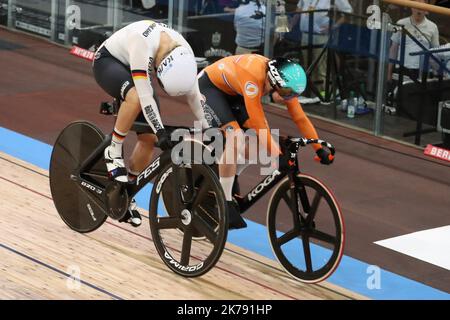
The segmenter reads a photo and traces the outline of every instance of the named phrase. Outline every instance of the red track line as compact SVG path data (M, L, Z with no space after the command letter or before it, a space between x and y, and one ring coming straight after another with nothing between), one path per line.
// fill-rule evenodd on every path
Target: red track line
M214 267L218 269L233 275L240 278L269 290L289 298L295 300L299 300L294 297L287 294L265 285L248 278L219 266ZM48 199L53 201L52 197L46 195L35 190L29 188L18 183L8 179L1 176L0 175L0 179L4 180L19 187L41 196ZM109 224L125 231L133 234L145 239L154 242L151 238L145 236L112 223L113 222L105 221Z
M1 176L0 175L0 179L2 179L15 185L22 188L39 195L53 201L52 197L50 197L46 195L35 190L29 188L18 183L8 179Z

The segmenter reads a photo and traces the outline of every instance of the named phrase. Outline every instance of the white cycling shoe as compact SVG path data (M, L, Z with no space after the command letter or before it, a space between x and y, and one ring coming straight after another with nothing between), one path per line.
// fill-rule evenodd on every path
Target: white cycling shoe
M114 158L111 156L109 151L111 147L109 146L105 149L104 153L104 157L107 168L108 173L110 178L115 180L116 181L125 183L128 182L128 173L123 158L119 157Z
M141 225L142 221L142 219L137 209L137 204L134 198L133 198L130 204L127 212L123 218L118 221L121 222L125 222L130 223L133 227L137 227Z

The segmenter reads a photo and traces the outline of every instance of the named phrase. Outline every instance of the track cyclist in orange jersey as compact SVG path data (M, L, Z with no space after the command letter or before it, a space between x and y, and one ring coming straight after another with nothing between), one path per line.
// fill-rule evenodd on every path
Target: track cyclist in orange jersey
M222 128L228 137L235 139L237 130L242 128L255 130L259 139L263 138L267 139L267 149L272 158L278 157L279 166L289 166L286 155L282 154L278 145L271 135L261 101L262 97L270 94L275 101L284 103L287 107L289 113L302 135L306 138L317 139L318 135L314 127L304 112L297 98L306 88L306 74L300 65L290 60L279 58L271 60L263 56L255 54L241 55L226 57L205 68L199 75L199 84L201 95L197 100L202 105L205 117L210 126ZM236 176L240 174L247 165L236 165L238 156L242 157L245 152L242 140L237 139L234 144L226 143L225 151L219 164L220 181L226 196L230 214L230 229L244 228L246 225L232 199ZM323 164L329 164L333 163L333 158L326 149L322 149L320 145L313 145L317 155L317 159ZM234 159L225 159L230 153Z
M170 148L173 144L161 121L159 110L159 103L151 79L154 75L165 92L171 96L178 96L185 95L194 113L198 119L202 119L203 113L201 106L193 102L199 95L196 60L191 47L182 35L163 24L148 20L132 23L112 34L99 48L96 52L93 64L93 70L96 81L108 94L122 102L120 106L113 133L111 145L106 148L104 154L107 168L111 179L125 183L134 178L149 165L152 158L153 148L156 141L159 147L164 150ZM129 168L128 173L125 165L122 147L124 139L135 121L148 122L151 128L151 132L137 132L138 140L133 152L129 159ZM141 218L136 208L136 204L133 198L124 221L136 226L141 225Z

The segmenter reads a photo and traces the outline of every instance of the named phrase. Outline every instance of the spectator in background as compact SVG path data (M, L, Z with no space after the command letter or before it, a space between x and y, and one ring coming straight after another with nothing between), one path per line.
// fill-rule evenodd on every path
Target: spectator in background
M410 34L426 48L439 47L439 31L436 24L426 18L427 12L419 9L411 8L412 14L411 16L400 20L396 24L402 25ZM406 36L405 41L404 64L400 66L403 70L404 74L412 80L417 80L419 76L420 64L421 56L411 56L410 53L424 50L410 37ZM390 50L390 58L400 60L400 56L401 50L399 50L401 42L402 36L401 32L397 32L392 35L392 44ZM392 81L393 68L395 67L391 63L388 68L388 81ZM427 3L427 0L414 0L418 2Z
M238 6L240 1L236 0L219 0L219 6L222 12L226 12L231 13L235 11L235 10Z
M428 12L411 8L412 13L411 16L397 21L397 25L401 25L418 41L426 48L439 47L439 32L436 24L426 18ZM421 62L421 56L411 56L410 53L424 50L408 35L405 37L404 60L404 64L399 66L408 80L418 81L420 73ZM386 113L396 114L395 93L398 82L393 80L394 65L390 63L388 67L387 84L388 91L387 94L387 104L385 108ZM401 52L400 48L402 39L402 32L396 32L391 36L390 58L400 61L402 57L400 56ZM414 0L418 2L427 3L427 0Z
M236 32L236 37L235 41L237 45L235 53L236 54L257 53L262 54L262 46L264 39L264 28L266 7L258 0L249 0L251 1L242 2L235 11L234 20L234 24Z
M202 15L215 14L221 12L221 11L218 0L200 0L198 1L199 5L199 8L198 15Z
M321 46L312 49L312 61L314 62L321 52L329 37L329 24L330 20L329 16L329 12L315 12L313 19L313 30L309 30L309 23L311 14L306 13L295 15L291 22L291 28L297 24L300 18L300 32L302 33L301 40L302 46ZM331 0L299 0L297 4L297 12L319 10L331 10ZM316 86L321 92L324 88L324 84L326 76L326 67L327 57L325 53L324 55L313 72L312 79L315 82L319 82L322 83ZM347 0L335 0L334 3L336 10L341 12L352 13L353 11L352 7ZM311 31L313 34L312 43L309 43L309 38L308 36ZM335 24L341 23L342 19L340 19Z

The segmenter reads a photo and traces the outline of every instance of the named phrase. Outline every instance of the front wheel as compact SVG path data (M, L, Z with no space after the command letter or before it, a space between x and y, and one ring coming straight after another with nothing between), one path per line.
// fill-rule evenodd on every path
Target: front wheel
M341 211L332 193L318 179L302 174L297 174L297 187L287 177L279 184L273 194L268 206L267 223L270 242L274 253L280 263L290 275L302 282L309 283L315 283L325 280L334 272L338 265L342 256L344 247L344 223Z
M149 219L151 232L155 246L164 263L174 272L185 277L195 277L205 274L217 263L223 251L227 237L228 225L228 218L225 203L225 198L219 181L211 168L203 164L197 164L178 166L168 163L155 180L150 201Z

